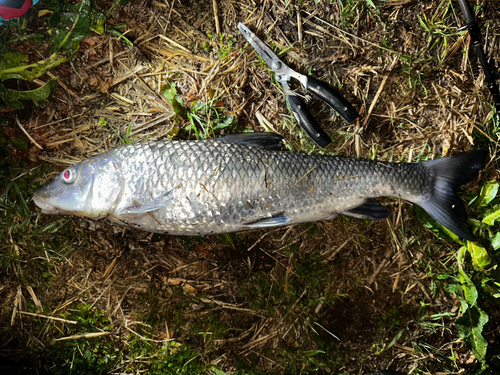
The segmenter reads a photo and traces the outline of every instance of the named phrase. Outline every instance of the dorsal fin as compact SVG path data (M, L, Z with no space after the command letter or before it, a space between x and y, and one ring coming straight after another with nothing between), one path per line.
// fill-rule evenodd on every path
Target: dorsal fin
M283 145L282 142L284 138L280 135L271 133L261 132L254 132L250 133L239 133L231 134L224 136L218 139L227 143L232 143L243 144L258 147L266 148L272 150L281 150Z

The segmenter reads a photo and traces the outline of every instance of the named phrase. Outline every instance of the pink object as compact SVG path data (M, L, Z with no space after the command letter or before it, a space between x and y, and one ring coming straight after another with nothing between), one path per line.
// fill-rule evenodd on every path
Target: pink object
M32 0L0 0L0 17L4 19L9 19L23 16L28 10L32 4Z

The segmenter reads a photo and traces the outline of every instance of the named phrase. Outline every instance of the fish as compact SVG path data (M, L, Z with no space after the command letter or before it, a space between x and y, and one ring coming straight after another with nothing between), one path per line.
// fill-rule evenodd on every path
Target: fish
M347 157L303 153L283 150L283 139L279 134L257 133L233 133L219 138L200 140L169 140L123 145L64 169L53 181L35 190L33 200L43 214L70 214L97 220L106 219L113 223L151 232L180 236L220 234L332 219L341 214L364 219L380 220L388 218L390 213L375 197L390 197L406 200L420 206L437 221L461 238L474 241L475 237L467 221L467 213L464 205L455 193L456 188L472 180L485 165L487 151L476 150L438 159L412 163L398 163Z

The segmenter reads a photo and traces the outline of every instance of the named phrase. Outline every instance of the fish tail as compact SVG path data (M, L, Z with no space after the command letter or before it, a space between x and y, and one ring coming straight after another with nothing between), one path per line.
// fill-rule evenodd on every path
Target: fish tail
M456 188L472 180L485 165L487 155L487 151L476 150L454 156L423 162L424 165L432 170L435 177L434 184L430 192L416 202L418 204L437 221L446 227L461 238L471 241L475 241L476 239L467 221L467 213L464 205L455 193Z

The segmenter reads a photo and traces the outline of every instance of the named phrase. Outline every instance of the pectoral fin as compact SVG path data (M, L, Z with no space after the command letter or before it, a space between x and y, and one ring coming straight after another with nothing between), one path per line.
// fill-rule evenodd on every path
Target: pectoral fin
M290 222L291 218L282 213L278 214L277 214L270 217L264 217L254 221L244 224L250 229L266 228L271 227L285 225L289 222Z
M342 214L358 218L376 220L386 219L391 213L377 201L373 199L365 199L361 204L350 209L342 212Z
M158 197L139 206L133 206L122 209L122 213L129 214L142 214L150 212L155 211L168 205L172 201L174 197L173 193L174 189L173 189Z

